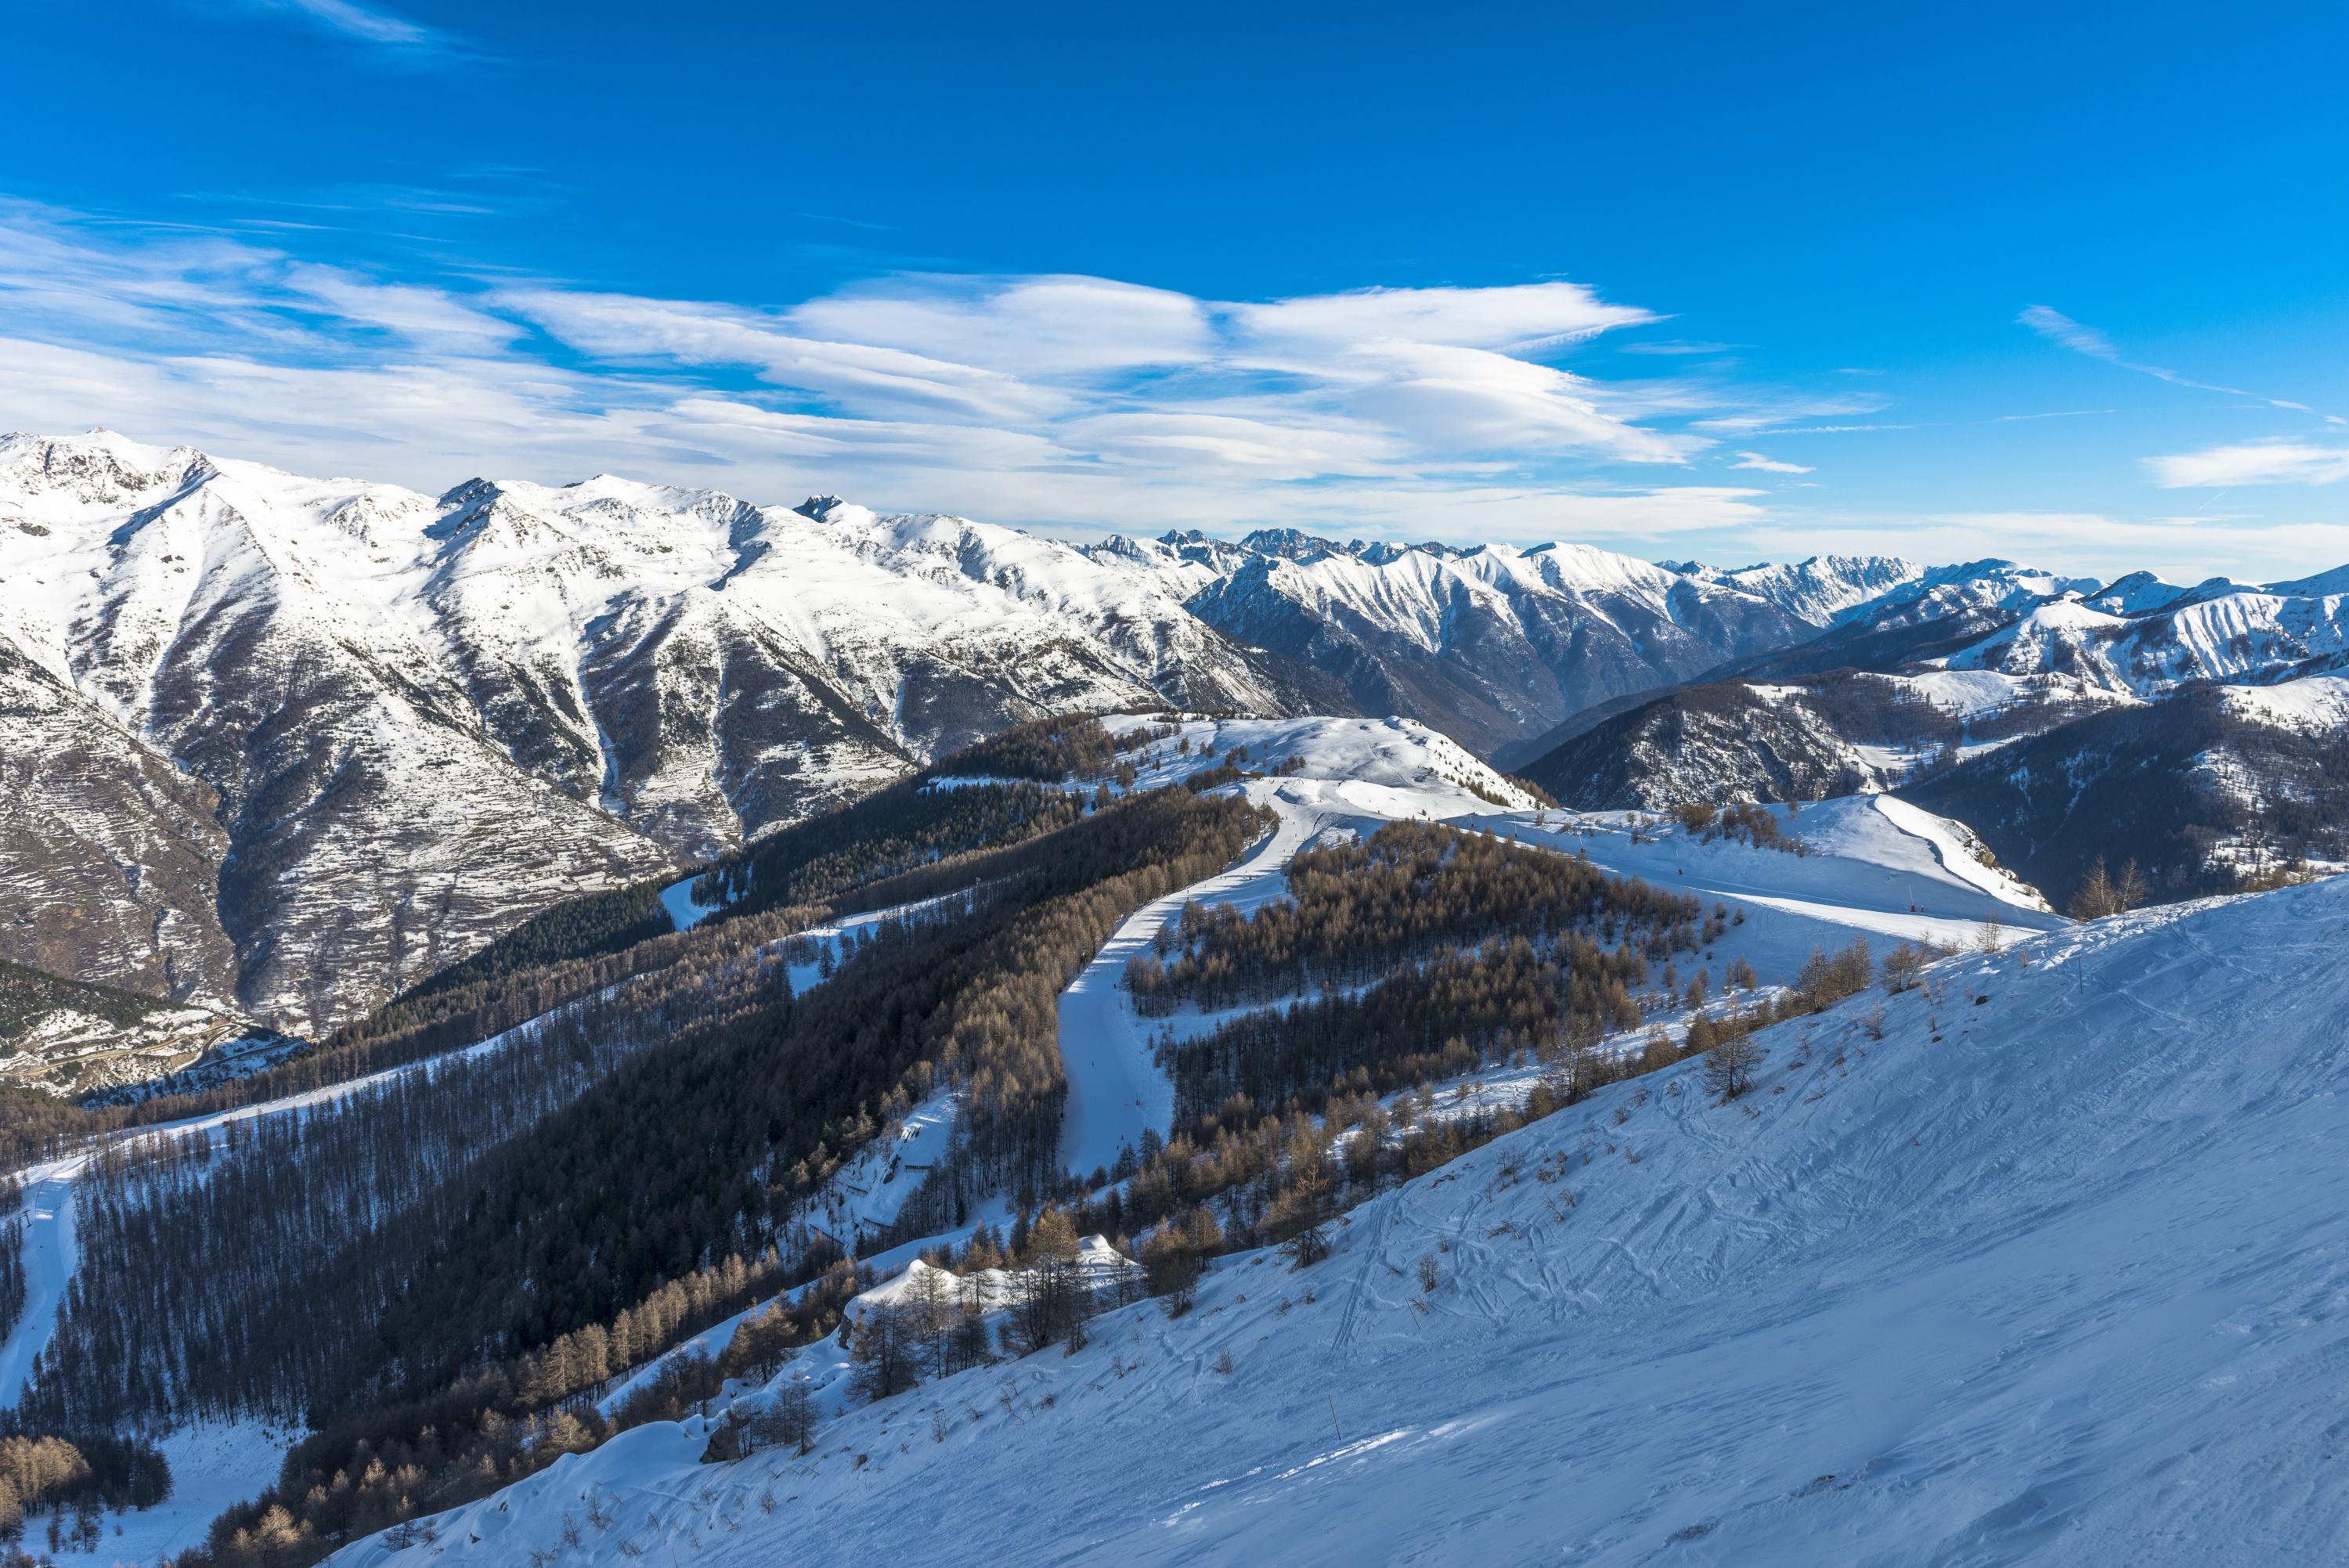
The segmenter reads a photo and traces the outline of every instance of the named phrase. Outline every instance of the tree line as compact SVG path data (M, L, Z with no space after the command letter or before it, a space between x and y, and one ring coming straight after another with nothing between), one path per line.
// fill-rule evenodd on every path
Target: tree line
M680 1418L718 1394L727 1378L771 1378L790 1349L837 1331L845 1303L871 1282L852 1264L833 1261L796 1293L779 1296L739 1327L726 1350L717 1357L678 1353L603 1414L595 1402L629 1372L776 1289L781 1265L772 1256L762 1260L731 1259L667 1284L608 1324L562 1339L538 1354L485 1367L429 1395L357 1410L319 1429L293 1448L272 1487L219 1516L202 1545L178 1557L173 1568L304 1568L350 1541L485 1495L637 1425Z
M1290 862L1288 895L1246 915L1227 904L1189 903L1147 953L1129 962L1123 978L1144 1016L1164 1015L1187 1000L1210 1012L1315 989L1366 985L1444 944L1466 944L1504 932L1540 941L1560 932L1603 928L1609 945L1619 941L1661 954L1696 940L1688 929L1702 913L1699 900L1600 872L1583 856L1568 856L1442 824L1398 820L1360 842L1299 852Z

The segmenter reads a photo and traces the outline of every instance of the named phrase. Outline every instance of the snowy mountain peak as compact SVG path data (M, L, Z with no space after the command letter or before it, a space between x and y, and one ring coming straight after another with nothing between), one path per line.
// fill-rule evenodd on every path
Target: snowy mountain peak
M193 474L210 469L210 459L191 447L164 449L136 442L110 430L97 428L80 436L56 438L16 432L0 438L0 483L26 495L47 494L66 502L90 504L123 501L184 483Z
M1357 552L1327 539L1307 533L1293 528L1254 530L1239 541L1241 547L1261 553L1307 564L1334 556L1353 554Z
M2116 579L2090 594L2087 601L2098 608L2117 614L2128 614L2160 608L2177 601L2188 590L2164 581L2153 573L2139 571Z

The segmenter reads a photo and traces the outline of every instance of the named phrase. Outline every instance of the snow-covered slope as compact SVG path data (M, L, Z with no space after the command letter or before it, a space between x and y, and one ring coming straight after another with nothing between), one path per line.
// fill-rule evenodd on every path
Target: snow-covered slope
M1237 753L1247 769L1275 774L1226 786L1275 814L1279 824L1235 865L1144 905L1123 922L1059 998L1059 1040L1069 1088L1063 1114L1061 1156L1065 1168L1082 1176L1111 1166L1149 1130L1164 1135L1173 1120L1174 1087L1155 1055L1154 1037L1161 1026L1141 1019L1120 982L1125 966L1193 900L1247 911L1287 893L1286 867L1299 851L1335 838L1360 836L1397 819L1455 820L1495 810L1534 811L1535 799L1470 756L1453 740L1414 721L1314 718L1293 720L1188 720L1154 748L1133 787L1155 789L1205 772Z
M2132 614L2162 607L2178 600L2189 590L2168 583L2149 572L2136 572L2118 578L2088 596L2087 603L2094 607L2115 614Z
M1814 556L1797 563L1763 564L1723 572L1692 564L1690 573L1762 597L1807 624L1820 627L1925 575L1925 568L1898 557Z
M1930 569L1880 595L1859 602L1838 614L1841 622L1863 622L1876 627L1916 625L1951 617L1967 610L2025 611L2043 602L2066 594L2093 593L2099 585L2096 579L2065 577L2002 559L1988 558L1969 562Z
M2237 712L2274 725L2329 729L2349 726L2349 676L2313 676L2271 686L2230 686L2220 688L2223 700Z
M1706 842L1686 829L1624 814L1548 810L1434 733L1407 721L1322 721L1190 723L1154 749L1158 760L1136 780L1140 788L1173 781L1210 766L1237 748L1278 775L1228 786L1275 814L1279 825L1237 864L1144 906L1127 919L1060 997L1059 1037L1069 1089L1062 1129L1062 1164L1081 1177L1111 1166L1147 1131L1168 1132L1175 1096L1155 1048L1161 1033L1202 1033L1217 1020L1185 1006L1169 1020L1143 1020L1119 983L1124 969L1192 900L1248 912L1287 893L1286 867L1301 849L1370 833L1392 820L1449 820L1589 859L1609 871L1734 906L1739 927L1719 942L1719 962L1747 961L1766 986L1790 983L1812 949L1860 938L1964 943L1987 917L2036 930L2059 923L2035 890L1991 865L1969 828L1906 803L1870 795L1826 801L1784 817L1785 840L1802 843L1801 854L1722 840Z
M2055 930L2006 951L1946 959L1905 995L1872 995L1771 1031L1757 1088L1727 1106L1703 1094L1695 1064L1616 1086L1356 1209L1326 1262L1295 1273L1268 1253L1221 1259L1185 1317L1144 1302L1097 1318L1085 1348L976 1370L827 1418L812 1453L700 1466L700 1421L647 1426L437 1520L401 1551L377 1537L344 1549L339 1564L688 1561L720 1568L767 1563L938 1562L1345 1562L2294 1563L2327 1558L2349 1522L2349 1479L2333 1463L2339 1303L2349 1287L2349 1119L2332 1088L2349 1065L2328 978L2349 935L2349 882Z
M2115 691L2156 696L2191 681L2244 682L2271 680L2349 657L2349 592L2284 592L2219 581L2177 595L2158 607L2128 613L2105 608L2108 595L2088 602L2069 595L2037 605L2012 625L1948 658L1951 668L1995 669L2013 674L2054 671L2075 675Z

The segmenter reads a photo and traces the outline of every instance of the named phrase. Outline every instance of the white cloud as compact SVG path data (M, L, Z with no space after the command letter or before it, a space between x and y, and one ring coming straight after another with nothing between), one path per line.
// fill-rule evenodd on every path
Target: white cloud
M793 331L782 318L735 306L540 288L502 291L494 303L532 321L573 347L607 360L638 366L667 364L696 367L743 366L772 384L879 412L926 408L937 417L997 420L1040 420L1067 410L1068 398L1005 373L884 345L813 338Z
M57 211L0 201L0 428L63 430L99 424L307 471L381 478L434 492L475 473L563 482L601 469L725 489L762 501L832 490L889 508L959 511L1073 533L1288 524L1340 534L1479 540L1581 539L1642 554L1704 552L1725 559L1834 547L1838 529L1920 555L2036 549L2068 565L2082 552L2185 539L2262 558L2254 530L2069 518L1834 517L1788 512L1800 489L1656 482L1735 430L1772 445L1795 433L1900 426L1788 425L1878 407L1869 399L1740 386L1712 376L1615 377L1578 364L1561 346L1657 317L1571 284L1381 291L1237 304L1099 278L898 276L771 308L533 284L387 278L215 232L96 224ZM2309 480L2340 459L2259 447L2256 463ZM1754 474L1799 476L1807 466L1748 450L1729 460ZM2312 522L2289 538L2311 551L2331 537Z
M2158 484L2166 488L2216 488L2238 485L2292 483L2307 485L2331 484L2349 478L2349 449L2286 439L2223 445L2191 453L2162 456L2147 459Z
M2034 304L2026 307L2018 315L2017 323L2027 326L2050 342L2090 356L2117 363L2119 351L2103 333L2081 324L2049 306Z
M1736 454L1738 460L1730 465L1733 469L1749 469L1785 474L1806 474L1816 470L1811 467L1774 459L1761 453L1751 451L1741 451Z
M1655 341L1629 343L1618 346L1618 352L1640 355L1670 356L1713 356L1729 353L1746 346L1729 343L1676 340L1659 340Z
M811 337L896 347L1019 376L1069 376L1201 364L1215 355L1213 333L1202 303L1178 293L1081 276L1049 276L1009 280L916 277L857 287L800 304L786 314L790 327Z
M1797 433L1786 428L1791 421L1824 419L1877 412L1885 406L1882 399L1866 396L1813 397L1784 394L1751 398L1747 407L1695 421L1697 428L1727 436L1748 435L1767 430L1775 433ZM1809 428L1809 431L1902 428L1907 427L1869 425L1833 425Z
M2101 331L2078 322L2054 308L2033 304L2020 313L2016 321L2058 346L2184 387L2242 397L2277 407L2301 412L2314 412L2304 403L2271 397L2238 388L2195 380L2169 368L2128 361L2115 344Z
M1549 283L1483 288L1383 288L1226 307L1242 335L1266 345L1337 344L1350 347L1388 343L1417 343L1520 354L1658 319L1647 310L1608 304L1581 284Z
M358 0L245 0L249 9L295 15L344 37L378 46L389 54L418 56L457 53L457 42L448 35L380 6L361 4Z
M426 28L388 12L355 4L350 0L277 0L278 4L300 11L328 26L373 42L414 45L429 36Z

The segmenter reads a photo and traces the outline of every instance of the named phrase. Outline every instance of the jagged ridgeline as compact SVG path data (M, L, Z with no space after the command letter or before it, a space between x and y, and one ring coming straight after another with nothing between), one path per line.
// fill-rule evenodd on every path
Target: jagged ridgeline
M1174 789L1081 804L1041 785L974 785L951 791L953 817L926 820L912 790L903 814L843 838L838 823L805 834L770 889L841 882L836 900L750 911L612 954L481 975L474 1014L519 991L539 1000L594 982L495 1049L447 1057L309 1115L239 1127L226 1140L152 1139L111 1155L86 1201L80 1271L20 1419L41 1429L166 1425L198 1414L295 1416L347 1431L368 1410L421 1398L602 1324L731 1256L761 1270L765 1286L820 1270L834 1254L797 1223L799 1205L864 1136L936 1088L958 1088L968 1108L951 1160L969 1189L1053 1193L1062 1083L1054 1025L1056 995L1128 912L1230 862L1267 829L1247 802ZM827 983L793 994L787 938L852 906L915 905L843 941Z

